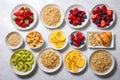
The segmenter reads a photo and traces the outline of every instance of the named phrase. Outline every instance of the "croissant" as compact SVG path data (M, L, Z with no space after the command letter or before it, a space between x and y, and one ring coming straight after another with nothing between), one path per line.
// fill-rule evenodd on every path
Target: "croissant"
M97 35L97 39L100 43L101 42L102 45L108 47L110 46L111 42L112 36L111 32L103 32L98 34Z

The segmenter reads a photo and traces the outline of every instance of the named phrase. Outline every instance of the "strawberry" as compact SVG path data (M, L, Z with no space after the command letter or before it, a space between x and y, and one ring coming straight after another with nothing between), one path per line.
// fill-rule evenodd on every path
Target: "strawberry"
M73 41L79 43L80 41L81 40L77 37L75 37Z
M96 14L92 16L92 19L96 19L98 16L98 14Z
M98 12L102 11L101 10L100 7L97 7L96 10Z
M79 9L78 8L74 8L73 11L73 12L77 12L78 14Z
M19 16L17 16L16 19L17 20L19 21L25 19L23 17Z
M74 42L73 44L75 47L79 47L81 45L78 43Z
M79 21L75 20L73 20L73 25L76 26L79 24Z
M74 40L75 36L73 35L71 35L71 40Z
M76 37L80 37L78 36L81 35L81 33L79 32L77 32L75 33Z
M106 25L105 21L103 20L101 20L101 27L105 27Z
M68 19L72 20L76 20L77 19L73 14L69 14L69 15Z
M84 11L82 11L82 15L86 14L86 12Z
M113 10L107 10L107 15L110 16L113 14Z
M20 26L22 26L22 28L24 28L30 25L27 25L29 24L24 23Z
M83 35L79 35L79 38L81 42L84 38L84 36Z
M34 19L29 18L29 23L31 23L35 20Z
M23 24L18 21L14 22L19 26L23 26L21 25Z
M20 10L25 10L24 7L21 7Z

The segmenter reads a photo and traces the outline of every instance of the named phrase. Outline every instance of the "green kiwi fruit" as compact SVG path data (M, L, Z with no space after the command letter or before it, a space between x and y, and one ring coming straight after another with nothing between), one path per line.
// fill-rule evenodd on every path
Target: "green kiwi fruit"
M32 65L34 63L34 59L32 59L27 63L30 63Z
M19 63L15 66L17 70L21 71L21 69L22 69L24 65L23 62L17 62Z
M27 57L27 61L31 61L33 59L33 55L32 54L28 56Z
M32 65L30 63L26 62L26 65L28 66L28 70L29 72L32 68Z
M28 71L28 67L25 63L21 71L23 72L27 72Z

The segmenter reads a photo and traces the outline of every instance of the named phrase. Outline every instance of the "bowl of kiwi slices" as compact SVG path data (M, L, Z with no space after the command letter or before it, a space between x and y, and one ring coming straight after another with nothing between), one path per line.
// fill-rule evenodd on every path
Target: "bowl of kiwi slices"
M20 50L16 50L13 54L10 59L10 63L11 67L16 74L19 75L23 76L26 75L30 74L34 69L36 64L36 60L34 56L29 50L23 49L18 49Z

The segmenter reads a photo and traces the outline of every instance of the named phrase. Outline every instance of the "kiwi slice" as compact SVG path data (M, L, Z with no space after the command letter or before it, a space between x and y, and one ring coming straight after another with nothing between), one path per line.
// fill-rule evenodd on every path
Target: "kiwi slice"
M28 71L30 71L32 69L32 65L28 62L26 62L26 64L28 67Z
M24 53L23 49L22 51L21 49L18 53L18 54L23 55Z
M28 67L25 63L21 71L23 72L27 72L28 71Z
M27 57L27 61L31 61L33 59L33 55L32 54L28 56Z
M21 57L22 61L25 62L27 57L24 53Z
M21 71L21 69L22 69L24 65L23 62L18 62L18 64L14 67L18 70Z
M27 50L23 53L27 56L29 56L31 54L29 50L28 52Z
M10 62L13 66L16 66L17 62L16 58L12 58L11 57Z
M32 59L27 63L30 63L32 65L34 63L34 59Z

